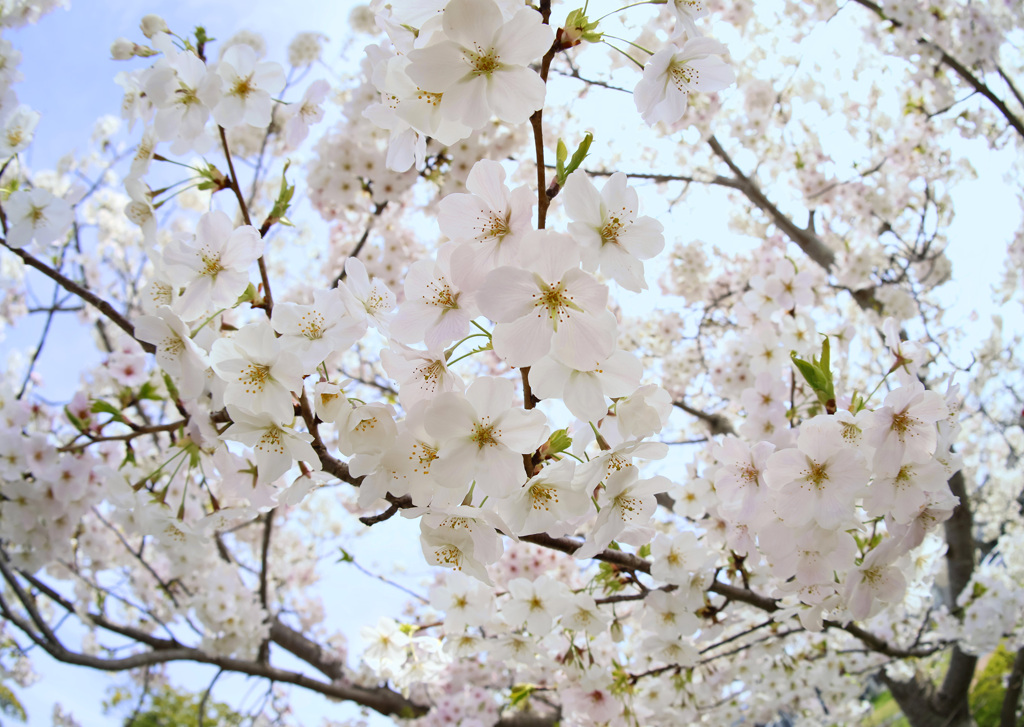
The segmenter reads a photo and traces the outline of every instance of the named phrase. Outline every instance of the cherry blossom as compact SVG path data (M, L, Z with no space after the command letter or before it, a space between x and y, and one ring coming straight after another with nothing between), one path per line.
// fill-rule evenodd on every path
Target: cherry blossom
M615 320L605 308L608 290L579 269L579 252L571 238L549 230L529 233L523 244L522 258L530 261L525 268L501 267L489 273L478 296L478 303L482 312L497 323L493 335L494 351L512 366L530 366L552 350L560 360L572 368L589 371L607 359L614 347Z
M726 46L712 39L699 36L687 40L682 47L670 45L654 54L645 66L643 77L634 90L635 103L645 122L651 125L661 122L670 125L679 121L686 112L689 94L694 91L711 92L724 89L735 81L735 72L719 57L727 52Z
M628 290L637 291L647 288L642 261L656 256L664 248L663 226L651 217L637 215L639 205L636 191L627 185L625 173L617 172L609 178L599 193L585 173L577 173L570 176L563 191L566 212L572 221L568 226L568 231L581 246L581 258L583 269L592 272L600 271Z
M507 123L520 124L544 104L545 85L538 75L526 66L542 57L554 41L551 29L542 23L539 13L529 8L520 9L509 21L504 22L499 6L490 0L450 0L444 9L442 26L444 38L424 48L418 48L407 53L410 63L406 71L415 84L427 92L441 94L440 109L445 116L474 128L481 128L493 114Z
M527 479L523 469L522 455L533 451L546 439L548 431L543 414L537 410L528 411L512 409L513 387L510 380L485 377L476 380L467 390L465 396L452 391L435 397L427 420L427 431L442 442L437 461L433 466L436 476L451 480L453 488L475 479L480 493L501 497L509 495Z
M205 214L198 221L194 238L177 240L168 245L163 254L168 276L171 282L185 289L176 302L177 312L184 320L191 321L203 313L231 306L249 285L249 267L263 254L263 242L257 230L250 226L235 227L225 213L216 210Z

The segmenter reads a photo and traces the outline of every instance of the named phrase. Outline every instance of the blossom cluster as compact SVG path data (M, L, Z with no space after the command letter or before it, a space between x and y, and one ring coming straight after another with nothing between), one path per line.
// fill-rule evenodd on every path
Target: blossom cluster
M82 593L102 592L111 572L125 575L133 595L94 615L120 617L146 635L161 627L211 657L267 663L269 645L285 627L322 637L331 680L424 706L416 724L493 724L523 705L579 725L768 722L781 711L854 719L860 709L857 673L878 670L897 643L911 643L943 548L935 531L961 503L949 485L979 454L961 452L961 384L933 376L937 341L906 339L926 293L947 278L947 260L924 245L899 268L892 253L833 221L841 206L883 221L897 238L916 209L923 229L942 216L941 193L917 184L887 196L867 178L837 183L825 152L807 139L793 187L812 212L795 248L757 218L741 223L763 241L749 253L712 254L651 214L643 181L583 162L590 139L571 158L561 138L550 170L543 164L551 63L578 47L597 46L610 24L576 9L560 20L514 0L452 0L408 5L375 2L360 79L343 94L324 78L295 88L321 53L322 36L304 32L288 48L291 72L269 60L261 38L244 32L216 46L202 29L183 39L155 15L142 19L143 42L115 40L111 56L148 65L118 75L134 146L121 192L86 201L66 180L26 175L2 201L6 245L26 260L60 260L79 215L95 223L116 262L124 293L96 325L107 353L65 409L33 400L32 378L0 388L0 525L5 560L29 577L67 578ZM701 34L711 9L699 0L677 0L659 8L637 41L632 96L638 117L667 139L693 125L724 165L711 182L753 195L758 185L710 134L723 92L738 79L724 43ZM355 515L381 530L414 520L424 563L437 567L428 598L361 631L366 647L354 668L324 623L322 599L304 592ZM936 640L904 649L915 658L939 639L958 639L979 654L1022 632L1019 529L1009 525L956 603L937 609ZM10 99L18 52L0 39L0 158L25 150L37 117ZM890 18L982 58L1002 43L984 10L971 11L982 39L967 39L967 24L946 38L903 2ZM772 87L742 82L742 103L758 129L774 127L780 114ZM289 234L298 185L331 231ZM918 154L919 121L910 121L888 149L897 168ZM688 305L631 318L654 283ZM292 275L305 235L319 238L328 253L310 257L319 280ZM180 199L164 177L167 163L189 169ZM269 159L305 153L310 161L298 175ZM825 654L826 635L838 633L847 654ZM83 291L101 277L79 258ZM342 121L313 139L310 129L336 114ZM241 158L253 162L252 188L240 181ZM862 647L866 627L889 641ZM719 669L734 647L745 654Z

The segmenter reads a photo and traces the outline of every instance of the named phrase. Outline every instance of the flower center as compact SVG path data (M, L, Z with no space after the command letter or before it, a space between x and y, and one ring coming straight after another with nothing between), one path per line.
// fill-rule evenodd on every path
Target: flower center
M829 474L825 465L819 464L808 459L809 468L806 475L807 481L814 485L819 490L823 489L824 483L829 480Z
M617 217L611 217L602 229L600 233L602 244L618 244L618 235L624 225L623 221Z
M437 450L432 448L421 442L417 442L414 446L410 459L418 463L419 466L413 466L413 472L420 473L422 467L422 474L429 474L431 464L437 457Z
M246 394L254 394L262 392L266 383L269 378L270 368L266 366L250 363L243 371L239 379L243 384Z
M538 308L545 308L554 330L558 331L558 324L568 318L570 309L582 312L582 308L574 302L574 298L566 292L564 285L561 281L553 286L549 285L535 273L534 277L540 292L531 296L535 301L534 306ZM543 314L538 313L538 318Z
M691 87L699 77L699 71L691 66L684 64L678 64L672 63L669 68L670 79L676 87L677 91L687 93Z
M485 416L482 420L474 424L474 429L470 440L476 443L479 449L483 449L486 446L497 446L499 443L495 437L495 428L493 424L488 424L490 418ZM498 430L499 435L501 430Z
M323 337L325 321L322 315L314 311L303 314L300 326L300 331L303 336L309 340L317 340Z
M284 447L282 441L282 432L277 426L267 428L257 443L256 448L260 451L268 451L280 455L284 454Z
M252 79L252 75L245 78L237 78L229 94L244 99L254 92L256 89Z
M477 45L477 51L471 54L470 63L472 67L471 73L476 76L490 76L494 71L499 69L501 64L499 58L494 49L489 49L485 51Z
M457 309L460 294L452 291L446 280L433 280L427 285L430 297L424 296L424 300L429 304L448 309Z
M542 510L549 511L552 504L557 505L559 500L556 488L542 485L535 485L530 489L530 494L533 510Z

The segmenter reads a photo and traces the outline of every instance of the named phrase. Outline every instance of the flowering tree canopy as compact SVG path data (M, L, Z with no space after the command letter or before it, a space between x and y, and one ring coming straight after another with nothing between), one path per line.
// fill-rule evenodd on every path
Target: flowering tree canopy
M1024 225L1011 240L955 232L955 204L966 180L998 174L976 163L979 148L997 150L1018 197L1024 154L1024 7L1019 3L797 2L425 0L356 6L343 33L366 50L358 73L341 76L322 60L324 35L301 33L276 60L256 33L179 28L148 14L136 38L111 39L124 104L96 126L96 149L41 170L28 163L39 114L17 101L16 28L51 11L53 0L20 0L0 8L0 205L3 321L43 320L35 347L10 353L0 388L0 659L4 676L28 683L35 652L91 669L133 673L144 686L178 661L259 678L273 696L252 718L287 721L287 702L311 691L414 725L526 725L853 724L868 711L868 686L887 688L912 725L974 725L968 694L980 659L1000 648L1016 654L1000 707L1003 725L1018 724L1024 675L1024 494L1020 482L1024 388L1019 322L1024 293ZM418 532L402 563L430 577L393 582L411 596L404 611L376 614L354 649L329 614L339 593L350 599L360 531ZM53 319L74 316L92 335L99 363L74 372L82 383L70 401L49 401L38 365ZM956 289L951 256L965 246L1005 271L990 291ZM721 215L743 245L696 239L691 227ZM959 295L980 308L968 330L949 311Z

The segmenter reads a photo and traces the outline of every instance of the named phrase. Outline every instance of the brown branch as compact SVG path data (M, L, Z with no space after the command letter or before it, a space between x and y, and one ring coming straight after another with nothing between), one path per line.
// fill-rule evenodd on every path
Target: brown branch
M759 187L740 169L713 134L708 140L711 149L729 168L738 183L737 188L752 202L769 216L775 224L813 260L828 272L836 262L834 253L809 227L803 228L799 227L786 215L779 210L764 194Z
M101 614L90 613L86 617L86 621L106 630L157 649L168 649L182 646L176 639L166 639L158 637L138 628L116 623ZM77 614L76 605L35 576L19 570L21 577L52 601L57 604L67 612Z
M1001 710L1000 727L1017 727L1018 723L1017 715L1024 681L1024 647L1017 651L1008 681Z
M385 498L391 504L386 510L376 515L370 516L362 516L358 519L368 527L387 520L394 516L401 509L407 509L414 506L411 497L407 495L399 497L394 496L389 493Z
M39 271L57 283L66 290L82 299L96 308L116 325L138 342L147 353L156 353L156 348L153 344L139 340L135 337L134 327L128 319L120 313L110 304L85 288L21 249L9 247L5 240L1 240L2 244L21 259L27 265Z
M537 172L538 218L538 229L544 229L546 222L546 214L552 198L548 196L545 176L543 126L543 106L530 116L530 122L533 132ZM559 29L551 46L542 57L539 75L543 83L547 83L551 63L554 57L563 47L561 37L561 31ZM551 0L541 0L538 10L544 25L549 24L551 9Z
M702 411L691 407L682 401L673 401L673 405L678 408L708 424L712 435L726 435L735 434L735 431L730 421L723 415L719 413L711 414Z
M244 223L252 227L248 206L241 190L230 152L224 127L218 126L221 141L229 171L229 186L232 190L240 207ZM272 315L273 307L273 299L264 255L261 255L257 260L262 282L265 308L268 318Z
M970 70L934 42L923 37L918 37L917 42L936 50L940 55L941 62L948 66L978 93L990 101L1017 133L1024 137L1024 121L1014 115L1002 100L982 81L972 74ZM882 8L872 0L852 0L872 11L881 18L891 23L894 28L904 27L902 23L886 15Z
M259 595L261 605L269 618L270 612L268 594L269 557L275 509L271 509L266 513L262 538L261 563L259 578ZM258 659L261 663L269 663L269 640L265 640L260 647Z
M372 215L369 219L362 235L352 252L347 256L350 258L357 258L368 239L375 222L375 218L380 216L388 205L387 201L376 204ZM347 273L343 264L341 271L334 281L332 287L338 286L336 285L345 279Z
M161 432L177 430L188 422L185 418L177 421L158 425L140 426L128 433L121 435L97 436L86 434L90 441L79 444L71 444L58 448L57 452L70 452L81 451L95 443L115 441L128 441L138 437Z
M313 437L311 445L317 455L323 470L341 480L358 487L363 480L363 476L357 477L352 476L346 463L335 458L329 453L320 436L318 427L319 423L311 407L304 387L299 397L300 413L309 432Z
M423 716L428 709L385 687L364 687L350 683L345 677L342 665L329 661L318 645L277 621L271 624L271 639L332 679L328 684L302 674L274 667L269 664L207 654L197 649L158 639L128 627L112 624L103 617L90 615L93 623L107 630L149 644L152 649L120 658L102 658L73 651L65 647L38 613L33 600L20 585L4 560L0 557L0 569L39 630L38 634L30 624L14 612L0 594L0 609L5 617L56 660L65 663L106 671L123 671L177 661L211 664L224 670L291 684L335 698L352 701L386 715L409 717Z
M743 184L738 180L720 175L716 175L706 178L693 177L686 175L632 172L625 172L626 177L632 179L642 179L659 183L679 182L700 184L712 186L721 186L740 191L743 191ZM586 170L586 175L606 177L617 172L605 170Z

